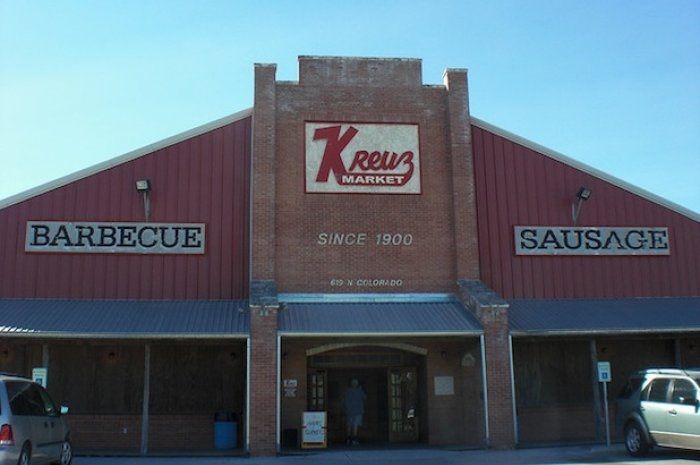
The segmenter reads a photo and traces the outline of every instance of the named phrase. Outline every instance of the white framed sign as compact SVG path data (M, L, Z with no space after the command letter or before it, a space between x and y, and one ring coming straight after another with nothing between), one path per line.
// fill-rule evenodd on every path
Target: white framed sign
M611 366L610 362L605 361L597 362L598 380L600 382L606 383L612 381L611 370Z
M669 233L667 227L587 227L564 226L514 226L515 255L629 255L670 255Z
M419 128L417 124L394 123L379 124L361 123L305 122L305 184L307 193L328 193L421 194L421 175L419 137Z
M72 222L50 221L28 221L26 227L25 252L97 253L165 254L205 254L205 225L201 223L139 223L117 222Z
M454 395L454 376L434 376L434 392L436 396L449 396Z
M48 374L48 369L44 367L37 367L32 369L32 380L38 384L42 385L46 389L48 382L47 378Z
M302 423L301 444L302 448L325 448L327 445L326 411L308 411L302 413Z

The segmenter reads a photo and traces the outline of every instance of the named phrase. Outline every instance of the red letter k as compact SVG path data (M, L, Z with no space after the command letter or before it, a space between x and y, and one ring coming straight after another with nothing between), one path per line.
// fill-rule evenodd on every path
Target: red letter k
M332 126L328 127L315 129L313 141L326 139L326 144L321 164L317 175L316 182L327 182L331 170L337 175L347 174L347 172L341 157L342 152L359 130L351 126L341 137L340 134L341 126Z

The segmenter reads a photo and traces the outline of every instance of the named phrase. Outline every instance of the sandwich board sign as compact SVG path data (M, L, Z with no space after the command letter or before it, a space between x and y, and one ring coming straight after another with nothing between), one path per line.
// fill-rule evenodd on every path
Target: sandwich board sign
M322 411L313 411L309 412L303 412L302 419L301 448L323 448L327 447L327 438L326 434L327 430L326 425L326 412Z

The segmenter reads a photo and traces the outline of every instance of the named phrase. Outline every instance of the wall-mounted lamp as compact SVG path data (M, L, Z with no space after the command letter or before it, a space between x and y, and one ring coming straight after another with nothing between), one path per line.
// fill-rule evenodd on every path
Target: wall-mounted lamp
M581 187L576 195L576 199L572 205L572 216L574 225L578 224L577 223L581 208L583 203L589 199L591 195L591 190L586 187Z
M143 197L144 203L144 212L146 221L150 221L150 198L151 184L150 180L146 179L137 180L135 184L137 192L141 193Z

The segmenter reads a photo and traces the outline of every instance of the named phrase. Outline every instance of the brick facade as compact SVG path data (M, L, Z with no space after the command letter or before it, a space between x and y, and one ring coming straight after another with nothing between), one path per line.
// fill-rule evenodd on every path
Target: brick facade
M269 279L279 292L313 293L424 292L456 292L458 280L479 280L479 255L466 69L446 70L443 85L422 85L421 60L349 58L299 57L299 82L275 81L275 65L255 65L255 99L253 137L253 188L252 241L253 285ZM312 122L334 124L416 124L419 135L421 193L417 194L310 193L305 183L307 139L306 125ZM251 320L252 349L250 410L252 454L273 453L276 438L272 415L274 403L274 356L277 347L275 322L254 305ZM491 445L510 448L514 443L511 386L507 337L507 312L497 310L495 320L484 311L478 314L487 329L486 364L490 390L498 400L490 411ZM462 443L485 444L485 432L481 419L458 430L443 427L460 421L448 418L451 413L475 408L474 396L466 396L461 384L457 397L433 399L420 430L432 444ZM366 234L368 241L361 245L325 245L319 239L323 233ZM282 429L297 421L304 402L285 398L282 405ZM430 381L445 361L433 352L427 358L424 382ZM377 242L382 234L410 236L411 245L380 246ZM282 363L283 376L294 365L300 373L303 359L290 358Z
M457 276L457 245L466 251L458 269L471 278L478 278L478 256L476 248L473 204L452 200L457 196L466 195L473 183L467 157L468 114L454 107L466 94L466 75L461 75L461 87L454 97L445 86L424 86L421 81L420 60L333 59L301 57L299 82L276 82L276 157L274 181L275 219L275 277L280 292L452 292ZM413 123L419 126L422 193L418 195L358 194L309 194L305 192L305 123L310 121L348 123ZM366 233L369 241L365 246L323 246L318 244L319 233ZM401 286L332 286L333 279L401 280ZM377 246L376 234L411 234L411 246ZM452 150L460 151L455 161ZM455 238L455 230L459 230L461 237Z

